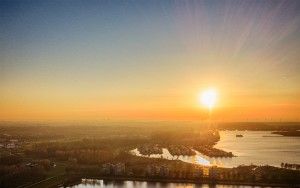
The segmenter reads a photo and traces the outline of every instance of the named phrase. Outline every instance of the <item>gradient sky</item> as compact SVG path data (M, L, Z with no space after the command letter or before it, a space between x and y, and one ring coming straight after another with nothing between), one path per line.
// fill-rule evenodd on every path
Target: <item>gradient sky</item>
M220 1L209 0L205 1L141 1L20 1L6 1L0 0L0 120L15 120L90 119L145 119L200 120L207 119L207 110L199 105L197 97L204 88L215 87L219 93L219 99L213 114L214 119L228 121L300 121L300 0Z

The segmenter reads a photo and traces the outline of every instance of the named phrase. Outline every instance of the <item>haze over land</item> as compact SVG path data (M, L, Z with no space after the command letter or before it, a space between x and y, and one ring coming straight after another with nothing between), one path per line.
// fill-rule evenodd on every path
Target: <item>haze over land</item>
M74 0L70 1L56 0L0 0L0 188L103 187L124 187L128 188L143 187L169 188L190 187L300 187L300 0L103 0Z
M199 105L197 97L202 90L208 87L214 87L218 90L219 98L213 113L213 119L223 121L299 121L300 107L300 50L300 1L264 1L100 1L71 1L0 1L0 120L100 120L104 119L119 120L204 120L208 118L207 110Z

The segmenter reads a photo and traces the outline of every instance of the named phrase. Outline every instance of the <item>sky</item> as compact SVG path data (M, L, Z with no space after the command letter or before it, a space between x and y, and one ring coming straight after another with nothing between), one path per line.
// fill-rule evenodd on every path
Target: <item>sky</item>
M119 1L115 0L105 1L98 0L78 1L37 1L8 1L0 0L0 120L86 120L119 119L134 120L138 119L149 120L207 120L209 115L206 108L199 104L198 95L207 88L214 88L218 94L218 100L212 112L212 119L222 121L300 121L300 0L259 0L221 1L213 0L201 1L153 0Z

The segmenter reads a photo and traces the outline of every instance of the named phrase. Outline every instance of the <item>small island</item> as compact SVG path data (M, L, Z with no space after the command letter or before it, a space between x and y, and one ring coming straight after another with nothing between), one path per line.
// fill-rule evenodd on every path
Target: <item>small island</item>
M167 148L171 155L176 156L184 155L185 156L191 156L196 155L196 152L195 151L191 149L191 147L181 145L177 145L177 146L172 145L168 147Z
M226 152L226 151L215 148L212 146L198 146L193 148L195 148L195 149L204 155L208 156L209 157L234 157L233 153L231 152Z
M300 137L300 131L296 130L293 130L289 131L276 131L272 132L272 134L283 135L281 136L292 137Z
M162 149L159 145L155 144L157 145L153 145L149 144L151 145L143 145L137 148L140 153L140 154L145 155L158 154L162 154L163 152L162 153Z

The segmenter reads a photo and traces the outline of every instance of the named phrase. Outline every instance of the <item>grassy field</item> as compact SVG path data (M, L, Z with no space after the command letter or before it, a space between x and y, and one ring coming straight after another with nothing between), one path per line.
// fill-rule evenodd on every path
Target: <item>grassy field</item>
M62 162L56 162L56 167L51 169L52 170L48 171L46 175L47 175L45 179L37 181L37 182L28 183L18 187L21 188L43 188L56 187L64 180L65 174L65 168L67 164Z

